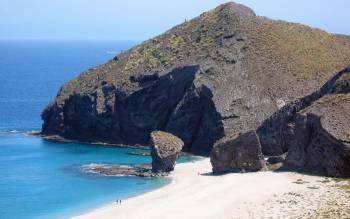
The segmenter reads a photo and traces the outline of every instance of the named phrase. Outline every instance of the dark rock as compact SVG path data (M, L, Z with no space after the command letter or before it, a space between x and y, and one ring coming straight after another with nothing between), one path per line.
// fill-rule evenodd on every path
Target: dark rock
M350 76L350 68L346 68L334 74L323 86L312 93L311 94L292 102L284 106L273 114L260 125L257 130L263 149L263 153L266 155L280 155L288 151L289 146L289 142L293 137L294 127L287 127L289 126L293 126L293 124L287 124L292 121L296 114L298 112L306 108L322 97L329 93L344 93L349 92Z
M334 94L341 94L350 93L350 67L346 68L341 72L341 74L332 87L332 88L329 92L329 93Z
M201 155L207 155L210 150L212 145L224 135L224 130L220 115L217 111L213 101L213 96L210 89L204 85L196 86L196 80L194 84L187 92L172 113L166 126L165 130L177 136L183 140L185 144L184 150Z
M282 163L285 161L286 155L285 153L284 155L276 156L272 156L267 159L267 163L269 164L273 164Z
M137 83L143 84L145 83L154 81L158 79L159 77L158 73L152 73L150 74L144 74L133 76L135 75L131 76L130 77L130 81L135 82L139 82Z
M346 68L337 75L336 79L331 85L326 94L306 108L298 112L294 118L284 129L286 143L289 147L288 155L285 166L295 168L310 168L320 170L330 176L345 177L350 177L350 85L350 69Z
M84 172L97 174L107 176L128 176L147 177L151 177L166 176L166 173L156 173L152 172L152 170L151 165L147 164L144 164L140 165L136 165L132 166L124 165L91 165L83 166L82 169Z
M288 143L289 147L288 155L286 161L286 166L294 168L312 168L325 173L330 176L341 177L350 177L350 94L329 94L314 103L309 107L297 114L294 120L294 135Z
M151 145L152 167L152 171L156 173L161 172L169 172L174 170L176 160L179 156L184 145L183 141L177 137L169 133L164 132L160 131L153 131L151 134Z
M224 139L217 143L212 150L210 156L210 160L213 168L213 172L218 174L223 173L229 172L244 171L256 171L265 170L266 168L264 157L262 153L260 142L258 137L255 131L250 131L237 137Z
M349 93L350 69L346 68L336 74L319 89L311 94L284 106L269 118L263 122L261 126L257 129L260 141L264 143L262 151L266 154L282 154L279 156L272 156L266 161L270 164L283 163L288 150L288 161L286 166L303 167L311 167L323 170L329 175L336 176L347 176L347 172L350 167L346 160L350 160L350 156L343 145L347 145L350 140L350 128L346 126L342 126L343 122L350 125L350 123L344 121L350 121L350 108L347 104L346 98L338 95ZM231 162L235 162L236 157L228 157L231 152L214 148L213 152L225 154L221 157L212 152L211 158L216 156L219 164L215 164L215 159L213 159L213 168L215 169L214 165L225 165L226 160L226 166ZM327 130L319 123L320 117L327 121ZM244 140L238 138L231 141L240 140L242 145L249 143L250 139ZM311 114L303 115L303 113L311 111ZM224 143L220 146L225 148ZM224 169L218 171L228 171ZM340 158L337 155L342 154ZM333 103L330 99L334 99Z
M195 151L198 153L205 153L210 145L223 136L223 130L219 115L216 110L212 101L212 95L209 89L202 85L196 86L194 81L196 76L199 72L198 66L185 66L173 70L169 73L162 76L151 84L125 97L121 92L110 85L105 85L93 95L81 94L74 94L69 97L63 105L54 104L43 112L42 117L46 121L43 127L43 132L47 135L55 135L54 132L65 138L72 139L76 139L86 142L90 139L101 142L109 142L127 144L133 145L138 144L147 145L151 131L158 129L165 130L178 136L184 139L185 144L188 151Z
M42 114L43 121L42 134L46 136L59 136L63 138L87 142L102 142L129 145L144 145L148 143L150 133L155 130L163 130L179 137L185 142L184 151L207 156L215 142L227 134L234 135L259 128L258 132L264 152L269 155L278 155L284 153L288 148L284 141L281 127L291 119L299 109L306 107L303 103L301 107L288 105L315 91L331 77L334 71L350 63L350 41L348 37L334 35L302 25L273 20L258 16L249 8L235 3L226 3L187 22L179 25L159 36L145 42L118 55L118 61L112 60L102 65L90 69L64 85L53 102L49 104ZM288 106L279 114L273 114L284 105ZM263 122L272 117L271 122Z

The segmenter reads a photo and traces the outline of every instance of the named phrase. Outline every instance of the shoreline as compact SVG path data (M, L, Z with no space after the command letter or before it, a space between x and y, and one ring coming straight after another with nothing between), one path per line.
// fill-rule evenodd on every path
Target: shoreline
M311 218L328 213L329 208L340 213L350 217L350 192L339 188L343 182L337 182L326 177L307 175L291 172L273 172L269 171L252 173L234 173L218 176L211 175L211 167L209 157L193 162L177 164L174 172L170 174L172 182L164 186L137 196L122 200L122 204L111 203L83 214L72 217L76 219L113 218L188 218L276 218Z
M107 146L120 148L124 148L137 149L150 151L150 147L146 145L135 145L121 144L105 142L87 142L76 140L64 138L58 135L44 135L39 131L34 131L26 133L27 135L37 137L47 141L51 141L61 143L68 143L83 144L99 146ZM203 157L205 156L193 154L189 152L187 152L181 151L181 156L192 156ZM144 154L132 153L128 155L137 156L152 156L149 154Z
M149 146L143 145L130 145L118 143L103 142L97 141L96 142L92 141L82 141L70 139L65 138L58 135L45 135L40 132L30 132L32 133L27 133L32 136L38 137L44 140L57 142L62 143L70 143L85 144L105 146L109 146L123 148L142 149L149 149Z

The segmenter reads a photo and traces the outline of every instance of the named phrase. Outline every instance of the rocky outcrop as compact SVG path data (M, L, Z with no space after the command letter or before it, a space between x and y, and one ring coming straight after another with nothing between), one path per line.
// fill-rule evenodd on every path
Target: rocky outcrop
M268 157L266 161L267 161L268 164L274 164L283 163L285 161L287 153L279 156L272 156Z
M286 166L296 168L310 167L319 170L331 176L344 177L350 177L350 95L349 90L350 86L350 69L347 69L336 82L328 94L319 99L303 110L297 113L293 121L285 128L288 135L288 141L289 149L286 162Z
M167 174L160 173L156 173L152 172L152 170L151 165L147 164L137 165L132 166L124 165L104 165L100 164L102 165L83 165L81 169L82 169L83 172L97 174L105 176L128 176L147 177L151 177L164 176Z
M280 136L279 127L292 118L296 111L292 108L283 108L313 92L333 76L331 72L350 64L350 44L347 37L331 34L302 25L272 20L258 16L249 8L235 3L227 3L175 27L163 34L120 54L105 64L90 69L64 85L53 102L49 104L42 114L43 123L42 136L58 136L63 138L88 142L100 142L131 145L147 145L150 133L155 130L165 131L180 137L184 142L184 150L190 152L207 156L215 142L226 135L233 136L252 130L258 129L264 154L277 155L285 152L287 147L284 141L279 142ZM271 122L264 122L282 108L286 111Z
M226 139L225 138L216 144L211 152L210 156L210 160L213 168L213 173L217 174L231 172L242 171L246 172L264 170L266 169L266 167L259 139L255 131L250 131L236 137L230 137Z
M182 148L184 145L183 141L177 137L169 133L164 132L160 131L153 131L151 134L151 145L152 167L152 172L158 173L161 172L168 172L173 171L175 166L176 160L180 155Z
M211 91L204 85L197 82L199 71L198 66L190 65L177 68L166 74L158 77L141 76L131 79L142 83L142 88L132 94L127 95L110 84L104 84L101 91L105 103L98 103L99 91L92 94L73 94L61 105L55 105L46 109L42 115L45 121L43 131L48 134L57 134L65 138L86 141L93 139L104 142L117 143L133 145L138 144L147 145L150 133L154 130L164 130L172 133L184 139L187 151L203 153L208 150L208 146L223 136L222 123L213 103ZM112 102L106 106L112 100Z
M147 177L151 177L166 176L170 172L174 170L175 164L177 159L180 155L184 144L182 140L172 134L160 131L153 131L151 134L151 153L145 152L136 152L130 153L131 155L146 156L152 155L152 164L128 165L83 165L81 169L85 172L103 175L108 176L130 176Z
M350 96L349 92L350 88L350 68L345 68L337 73L319 89L308 95L284 106L264 122L257 130L263 149L264 154L274 154L280 156L270 156L267 160L269 167L275 169L280 167L284 162L284 167L295 169L303 168L314 169L318 170L327 175L341 177L348 177L350 173L350 156L349 152L350 140L350 109L349 100ZM213 149L211 157L214 169L221 165L225 168L236 161L236 157L230 156L230 152L225 144L220 143ZM241 144L249 143L250 139L243 139ZM231 141L239 141L241 137L231 138Z
M345 68L340 71L335 73L324 85L310 94L297 100L290 103L284 106L273 114L260 125L257 130L261 143L263 147L263 153L266 155L280 155L287 152L289 147L289 142L293 137L287 132L291 129L287 127L289 122L293 121L296 113L306 108L321 98L329 93L344 93L349 92L349 88L350 80L348 79L350 70L349 68Z
M267 159L270 168L275 169L280 167L284 163L284 167L301 168L306 167L320 170L328 175L335 176L349 176L349 142L350 130L348 126L350 116L348 103L350 83L350 68L345 68L337 73L319 89L308 95L284 106L261 124L257 130L264 154L274 154ZM211 157L213 161L213 167L221 165L227 166L235 162L236 157L228 156L231 152L222 148L227 148L227 145L218 143L218 148L214 147ZM243 139L239 144L249 143L250 139ZM241 137L234 138L224 137L238 142ZM288 158L285 163L285 158L288 153Z
M328 95L313 104L302 112L298 113L293 123L293 136L292 140L288 142L290 146L286 162L286 166L299 167L311 167L320 170L330 176L343 177L350 177L350 94L338 94L336 95Z

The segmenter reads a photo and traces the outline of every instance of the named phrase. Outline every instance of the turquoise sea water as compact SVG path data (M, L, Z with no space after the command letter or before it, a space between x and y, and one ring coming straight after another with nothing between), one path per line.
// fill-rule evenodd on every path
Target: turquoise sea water
M29 131L39 130L41 126L40 113L45 106L55 95L62 84L76 76L82 71L95 65L102 63L111 58L117 53L130 47L137 42L98 42L86 41L80 42L56 41L0 41L0 218L64 218L82 213L118 199L124 199L159 187L169 182L169 179L161 178L153 179L130 177L106 177L82 172L80 166L88 164L134 164L150 162L150 157L134 156L126 154L137 149L121 148L72 143L59 143L45 140L25 134ZM191 157L182 157L180 162L190 161Z

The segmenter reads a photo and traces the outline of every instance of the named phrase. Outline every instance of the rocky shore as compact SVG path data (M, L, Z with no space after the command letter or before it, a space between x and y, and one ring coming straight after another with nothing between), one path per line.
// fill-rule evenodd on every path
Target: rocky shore
M131 166L123 165L94 165L82 166L82 171L88 173L92 173L101 175L106 176L127 176L148 177L152 177L165 176L168 174L166 173L156 173L152 172L152 166L148 164L143 164L141 165L135 165Z

